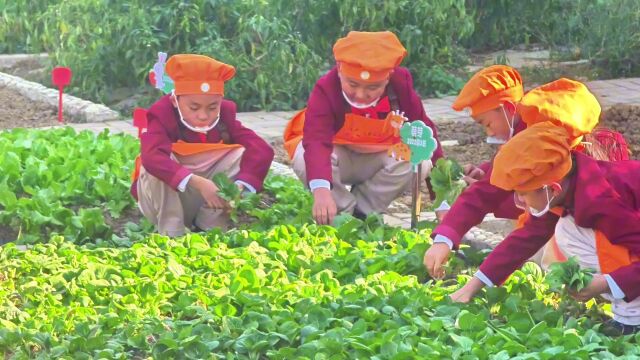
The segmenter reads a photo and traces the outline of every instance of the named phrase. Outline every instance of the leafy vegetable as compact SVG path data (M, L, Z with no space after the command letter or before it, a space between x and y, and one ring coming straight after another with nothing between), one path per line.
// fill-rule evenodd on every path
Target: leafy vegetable
M219 189L219 195L228 202L231 209L229 214L232 221L237 223L240 215L247 215L249 211L255 208L260 201L260 196L248 191L243 192L238 187L228 176L223 173L219 173L213 176L213 181Z
M546 280L549 285L551 290L561 292L565 287L577 291L584 289L591 281L595 272L595 269L582 269L580 266L576 257L571 257L565 262L551 264L549 272L546 277Z
M108 131L96 135L89 131L77 133L70 127L60 129L44 130L17 129L0 132L0 226L5 226L20 236L19 243L35 243L54 234L61 234L70 240L80 243L111 239L112 230L106 223L106 218L119 219L128 210L133 208L135 203L129 192L130 178L134 158L139 149L137 139L127 135L110 135Z
M450 206L466 187L466 183L463 179L464 174L461 166L454 160L450 159L440 158L436 163L430 174L431 184L436 196L433 206L434 208L438 208L443 201L447 201Z

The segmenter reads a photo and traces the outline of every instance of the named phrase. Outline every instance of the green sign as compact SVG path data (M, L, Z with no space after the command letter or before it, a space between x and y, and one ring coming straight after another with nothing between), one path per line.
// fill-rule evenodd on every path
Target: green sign
M414 165L414 170L422 161L431 159L433 153L437 147L437 142L434 138L432 129L419 120L408 122L403 125L400 130L400 135L403 143L407 145L410 148L411 152L410 162Z

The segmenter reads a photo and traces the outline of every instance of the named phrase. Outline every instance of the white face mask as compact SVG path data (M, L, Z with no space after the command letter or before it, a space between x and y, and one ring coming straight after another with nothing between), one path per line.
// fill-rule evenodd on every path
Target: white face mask
M486 143L494 145L502 145L506 143L508 141L494 136L488 136L486 139Z
M363 109L375 106L380 99L380 97L371 103L367 104L363 104L354 102L351 101L344 91L342 91L343 96L345 99L352 107L360 109Z
M512 138L514 133L515 112L512 116L510 121L507 115L503 105L501 105L501 108L510 130L507 140L493 136L489 136L485 139L488 144L497 145L502 145L508 142L508 140Z
M176 102L176 107L178 111L180 120L184 126L193 131L199 133L203 133L205 134L216 126L219 121L220 117L219 113L218 116L214 122L210 125L205 127L199 127L193 126L187 123L184 119L179 106L178 102L177 97L174 92L172 92L172 96L173 96Z
M555 198L555 195L549 198L548 187L546 184L543 188L545 192L547 199L547 204L543 210L539 211L529 206L529 212L532 216L537 217L541 217L547 213L550 209L550 205L551 201Z

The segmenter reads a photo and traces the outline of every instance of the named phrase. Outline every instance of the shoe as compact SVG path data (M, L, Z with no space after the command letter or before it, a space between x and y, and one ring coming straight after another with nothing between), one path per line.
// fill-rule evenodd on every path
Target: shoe
M354 217L358 219L363 220L363 221L367 219L367 214L366 214L362 212L357 208L354 208L353 215L352 213L353 217Z
M627 325L611 319L604 323L602 330L603 333L609 336L621 336L634 334L640 332L640 325Z

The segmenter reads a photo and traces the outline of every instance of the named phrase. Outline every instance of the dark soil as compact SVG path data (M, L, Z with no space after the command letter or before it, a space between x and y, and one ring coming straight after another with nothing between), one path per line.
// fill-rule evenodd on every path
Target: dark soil
M43 127L57 125L57 109L49 105L33 101L6 87L0 87L0 130L16 128L20 127L25 128L30 128Z
M603 112L601 120L601 125L619 132L624 136L631 151L633 159L639 159L638 154L640 151L640 105L615 105Z

